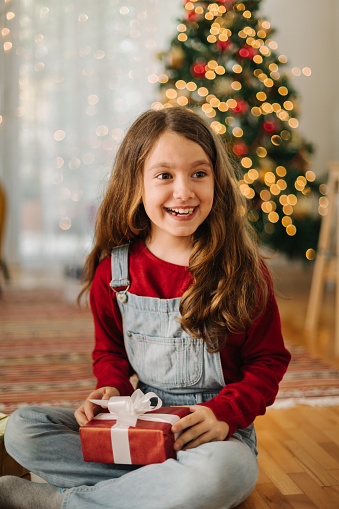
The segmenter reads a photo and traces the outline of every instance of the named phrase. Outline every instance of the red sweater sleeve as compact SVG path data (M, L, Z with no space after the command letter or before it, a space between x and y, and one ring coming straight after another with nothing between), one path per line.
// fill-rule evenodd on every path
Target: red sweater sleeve
M95 346L92 354L93 362L93 372L97 379L97 388L108 386L116 387L119 391L121 395L131 395L134 390L129 381L129 379L133 372L128 360L124 345L121 314L112 291L109 286L110 278L110 259L107 258L101 262L96 271L91 288L90 295L90 303L94 321L95 335Z
M281 329L280 317L275 297L271 291L265 311L255 322L246 334L230 334L226 345L221 353L221 357L226 385L216 397L202 405L211 408L218 419L227 422L230 427L229 438L238 428L243 429L250 425L258 415L264 415L267 406L273 404L278 391L278 385L287 369L291 357L284 345ZM235 364L239 366L237 372L233 371Z

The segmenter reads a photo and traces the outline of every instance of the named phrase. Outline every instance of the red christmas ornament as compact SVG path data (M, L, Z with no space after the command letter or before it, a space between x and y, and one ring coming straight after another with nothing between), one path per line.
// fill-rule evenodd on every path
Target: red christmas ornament
M241 99L237 99L237 105L233 108L231 108L234 113L243 114L247 113L249 110L249 106L247 102L245 100Z
M273 122L271 121L265 121L263 124L263 129L267 132L271 133L275 131L275 126Z
M258 54L258 50L249 45L245 44L239 51L238 53L238 57L253 60L254 56Z
M229 40L225 41L218 40L216 43L217 47L222 51L230 50L233 45L232 41Z
M247 49L249 53L249 57L247 58L254 59L252 58L260 52L255 48L251 47L253 46L248 46Z
M249 52L247 48L245 47L244 47L239 50L239 55L243 58L248 58L249 56Z
M264 121L262 125L265 132L266 131L268 133L273 133L279 131L280 127L280 123L276 120L272 118L269 118Z
M198 61L193 64L192 65L190 69L191 71L192 76L197 78L199 79L203 79L205 76L206 69L205 71L206 62Z
M198 14L194 11L190 11L185 14L185 20L189 22L195 22L199 20L200 18L199 14Z
M235 155L241 157L239 156L244 156L248 153L248 149L247 145L243 142L238 142L234 144L232 149Z

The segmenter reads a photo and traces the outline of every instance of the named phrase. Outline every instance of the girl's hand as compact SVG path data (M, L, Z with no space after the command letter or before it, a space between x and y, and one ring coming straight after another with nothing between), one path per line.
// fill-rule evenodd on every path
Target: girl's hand
M74 413L74 415L79 425L81 426L92 420L96 414L100 413L103 407L95 404L89 401L89 399L98 399L109 400L113 396L120 396L120 392L114 387L107 386L98 389L94 391L89 395L84 404L79 407Z
M229 432L229 427L227 423L223 421L219 421L212 410L207 407L199 405L188 406L192 413L182 418L172 426L171 430L174 434L182 430L183 432L174 444L174 449L178 451L181 449L185 450L194 448L204 443L215 441L224 441Z

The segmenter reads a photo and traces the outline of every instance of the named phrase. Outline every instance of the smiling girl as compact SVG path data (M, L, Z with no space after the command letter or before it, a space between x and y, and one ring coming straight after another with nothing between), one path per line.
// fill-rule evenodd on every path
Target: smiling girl
M234 507L246 499L255 486L258 474L256 440L253 421L273 403L290 358L282 339L279 315L268 270L259 254L244 212L244 206L235 176L222 142L200 116L183 107L144 112L131 126L118 152L106 195L99 210L96 226L95 245L86 262L84 292L90 290L90 301L95 325L94 372L98 380L97 388L74 413L66 409L34 407L20 409L11 416L5 438L8 452L24 466L47 480L51 484L39 485L8 477L0 483L2 496L12 507L33 508L91 509L95 507L141 509L201 508L216 509ZM173 425L172 432L182 432L174 445L178 459L141 467L83 462L78 427L92 419L102 409L88 400L133 394L130 378L135 372L138 376L139 386L144 392L152 391L159 395L165 405L188 405L191 413ZM24 490L26 494L23 499L14 494Z

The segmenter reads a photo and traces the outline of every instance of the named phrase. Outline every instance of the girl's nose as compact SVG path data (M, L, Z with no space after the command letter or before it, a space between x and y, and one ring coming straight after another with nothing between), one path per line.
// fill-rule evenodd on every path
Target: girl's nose
M186 201L194 196L194 193L190 184L186 179L176 179L174 183L173 197L176 199L183 200L181 201Z

